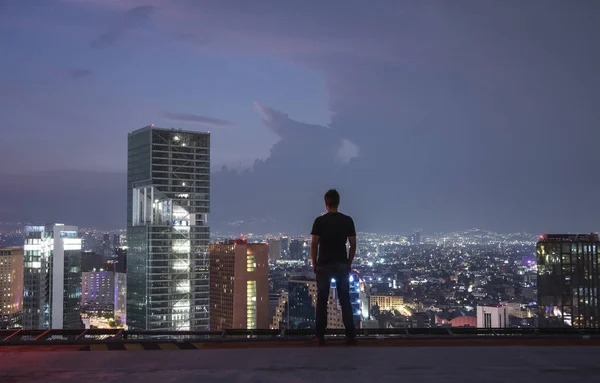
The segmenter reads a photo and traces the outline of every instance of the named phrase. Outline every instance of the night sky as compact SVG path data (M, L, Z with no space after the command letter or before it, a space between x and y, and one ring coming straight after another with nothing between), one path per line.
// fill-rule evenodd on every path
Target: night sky
M322 194L330 187L338 188L342 197L341 210L354 216L359 231L402 232L420 228L427 232L478 228L507 232L590 232L599 230L600 98L600 1L527 0L513 1L306 0L302 1L254 0L0 0L0 221L28 220L110 228L125 227L127 133L147 125L211 132L212 189L211 224L220 229L229 220L259 221L251 230L307 233L314 217L323 211Z

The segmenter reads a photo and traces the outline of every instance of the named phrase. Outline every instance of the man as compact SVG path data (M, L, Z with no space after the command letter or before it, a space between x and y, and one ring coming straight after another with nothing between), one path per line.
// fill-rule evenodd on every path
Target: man
M349 280L351 267L356 251L356 234L353 218L338 211L340 199L339 193L334 189L330 189L324 196L327 213L315 219L312 229L311 254L313 269L316 275L317 289L316 330L316 338L320 345L324 344L327 324L327 310L331 279L335 279L339 301L342 308L343 321L348 342L353 345L356 341L356 334L350 297L350 285ZM346 244L349 240L350 248L349 255L346 250Z

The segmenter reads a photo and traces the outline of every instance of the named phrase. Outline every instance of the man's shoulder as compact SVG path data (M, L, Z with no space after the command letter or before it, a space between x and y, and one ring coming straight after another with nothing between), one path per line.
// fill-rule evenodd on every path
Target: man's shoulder
M350 215L344 214L342 212L342 214L345 220L346 219L348 221L353 221L353 219Z

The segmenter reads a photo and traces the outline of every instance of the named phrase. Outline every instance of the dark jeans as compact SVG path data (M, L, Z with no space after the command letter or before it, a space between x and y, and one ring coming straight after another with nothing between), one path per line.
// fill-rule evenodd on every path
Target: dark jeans
M327 309L330 290L331 279L335 277L338 298L342 309L342 315L347 339L354 339L356 334L350 297L350 286L349 279L350 269L347 264L333 264L335 265L317 266L316 272L317 292L316 325L316 334L319 339L323 339L325 335L327 324Z

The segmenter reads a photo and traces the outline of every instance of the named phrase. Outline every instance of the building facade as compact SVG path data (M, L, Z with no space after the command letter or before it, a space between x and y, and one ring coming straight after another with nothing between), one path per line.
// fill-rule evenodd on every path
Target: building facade
M289 289L287 293L282 293L275 315L272 321L272 329L314 329L317 297L317 286L313 274L303 274L292 277L289 282ZM354 319L356 328L361 328L363 319L368 317L368 302L364 293L364 286L357 273L350 273L350 294ZM338 299L335 279L332 279L328 304L328 329L339 329L344 328L341 307Z
M509 310L508 306L501 304L497 305L485 305L477 306L477 328L507 328L509 325Z
M208 217L210 202L210 133L163 129L148 126L133 132L128 135L127 216L127 321L128 328L151 330L207 330L209 326L209 234Z
M97 328L123 327L126 322L126 274L114 271L114 270L100 270L82 273L82 295L81 299L82 313L84 321Z
M82 277L81 265L82 259L82 245L77 226L67 226L63 224L56 224L43 226L29 226L25 228L26 235L24 249L24 266L23 327L27 329L49 328L54 329L78 329L82 327L80 308Z
M249 244L244 240L235 240L225 244L210 244L210 278L211 282L210 295L210 330L243 329L268 329L270 324L270 312L268 270L268 244Z
M600 242L598 234L569 235L542 235L537 244L537 260L538 314L540 327L559 327L600 328L599 296L600 274L599 264L600 250Z
M270 262L274 262L278 261L281 257L281 241L279 240L269 240L268 244L269 248L269 260Z
M23 295L24 248L20 247L8 247L6 248L0 248L0 329L14 328L22 325Z
M379 307L379 311L393 311L395 310L399 312L404 303L402 296L386 295L371 295L369 298L371 311L375 306Z

